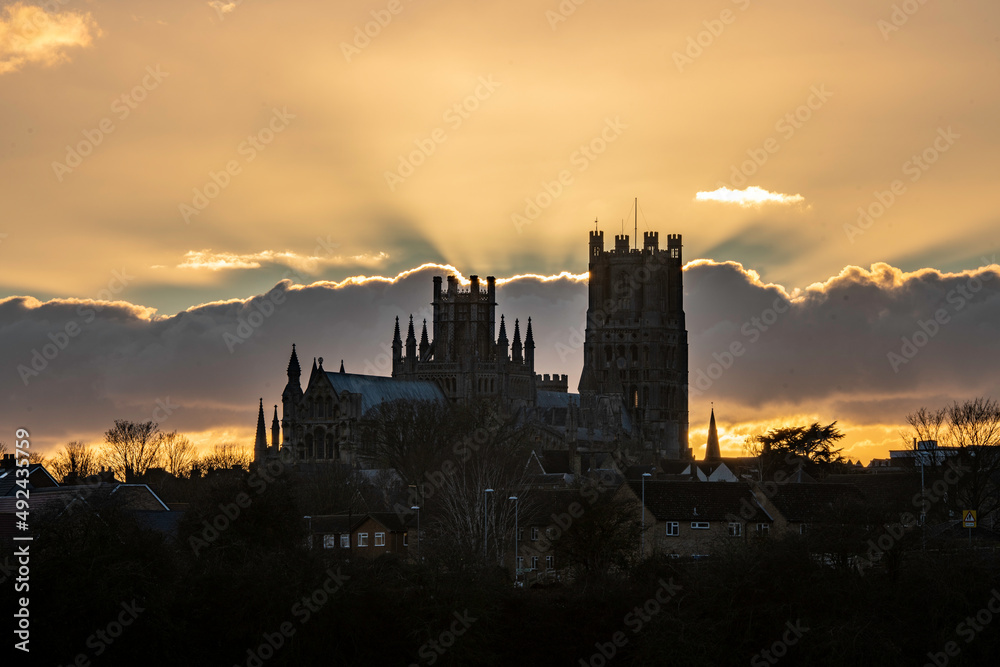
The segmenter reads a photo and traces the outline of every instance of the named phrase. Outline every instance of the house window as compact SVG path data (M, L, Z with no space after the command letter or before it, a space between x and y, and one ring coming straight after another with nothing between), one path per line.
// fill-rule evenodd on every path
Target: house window
M758 523L756 528L756 532L759 537L766 537L769 533L770 525L765 523Z
M530 537L531 541L538 541L539 531L538 527L532 527L530 533Z
M521 571L524 567L524 557L518 556L517 555L516 562L516 568Z
M403 545L404 547L408 547L408 533L404 531L403 536Z
M350 548L350 537L347 533L340 536L340 548Z
M330 549L336 547L336 536L331 534L329 535L324 535L323 541L323 545L325 549Z
M738 538L742 536L742 524L738 522L730 522L728 525L728 531L730 537Z
M800 535L805 535L807 532L807 524L802 523L804 524L800 524L799 529Z
M531 569L533 570L537 570L538 568L538 564L539 560L537 556L532 556L531 559Z
M710 529L710 522L691 522L690 527L692 529L701 530Z
M375 547L385 547L385 532L379 532L375 534Z
M679 536L679 522L666 522L666 536Z
M357 538L357 547L368 547L368 533L358 533Z
M546 569L554 569L554 556L546 556Z
M518 539L519 541L523 541L525 536L525 530L524 528L520 528L518 532Z

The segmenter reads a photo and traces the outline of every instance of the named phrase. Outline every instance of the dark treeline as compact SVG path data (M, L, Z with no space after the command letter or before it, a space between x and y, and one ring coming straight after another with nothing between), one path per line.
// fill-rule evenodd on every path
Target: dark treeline
M991 664L1000 645L1000 618L984 624L989 603L1000 586L996 554L982 551L926 552L910 543L890 570L873 567L860 572L821 564L809 555L809 535L744 542L703 561L651 559L594 581L526 590L515 588L504 570L450 570L391 557L347 562L329 551L308 549L293 482L279 478L258 492L246 476L206 481L192 500L175 540L147 527L109 500L42 518L31 556L32 664L67 665L655 665L916 665L931 664L974 665ZM254 500L226 530L195 550L191 538L203 536L204 522L243 492Z

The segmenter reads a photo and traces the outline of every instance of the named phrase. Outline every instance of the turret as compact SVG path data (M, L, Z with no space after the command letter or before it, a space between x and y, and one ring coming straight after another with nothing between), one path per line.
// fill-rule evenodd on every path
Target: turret
M300 384L301 370L294 343L287 369L287 374L288 380L282 394L282 399L283 415L286 420L294 417L297 401L302 395L301 382Z
M515 319L514 339L512 349L512 361L519 364L523 363L522 346L521 338L519 328L519 320Z

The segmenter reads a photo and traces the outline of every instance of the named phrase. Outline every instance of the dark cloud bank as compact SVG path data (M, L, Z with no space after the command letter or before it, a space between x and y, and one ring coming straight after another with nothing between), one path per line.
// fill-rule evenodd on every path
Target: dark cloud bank
M193 432L226 426L252 428L260 395L268 406L279 401L291 344L296 343L305 366L322 355L327 369L337 369L342 358L349 372L389 374L389 348L394 318L430 318L431 277L445 272L440 268L422 268L392 282L375 280L338 287L323 282L304 287L284 281L265 294L247 300L205 304L168 317L128 304L60 299L43 303L19 296L0 301L0 387L4 396L0 417L8 434L18 427L30 428L37 444L48 448L75 436L97 438L115 418L156 419L166 428ZM783 411L822 412L824 418L858 424L897 424L913 408L978 394L998 395L1000 278L996 266L954 275L928 270L905 274L885 264L866 270L851 266L829 280L789 295L779 286L764 284L738 264L697 261L685 268L685 304L689 334L692 422L699 422L710 400L726 405L734 420L781 418ZM508 319L533 317L538 373L568 373L572 389L580 374L587 285L569 278L547 281L524 277L501 286L498 293L499 309Z

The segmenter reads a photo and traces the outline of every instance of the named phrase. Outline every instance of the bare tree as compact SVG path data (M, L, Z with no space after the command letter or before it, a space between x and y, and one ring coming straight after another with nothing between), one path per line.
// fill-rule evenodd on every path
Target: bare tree
M497 415L483 405L475 408L477 427L468 433L453 450L456 454L442 469L434 496L426 503L431 515L430 526L444 549L460 564L469 561L478 565L486 554L486 564L496 565L512 544L516 510L526 512L531 506L527 463L530 450L525 429ZM517 495L520 506L507 499Z
M205 469L227 469L237 466L248 468L252 460L251 452L249 448L234 442L227 442L214 445L212 452L201 458L200 466Z
M161 434L162 463L167 472L178 477L189 475L192 465L197 457L194 445L187 437L173 431Z
M63 446L61 450L54 456L51 462L52 470L56 477L63 481L73 475L78 479L82 479L99 472L100 468L98 453L89 445L81 441L71 441Z
M907 415L906 419L911 428L911 433L905 439L907 446L912 446L913 437L918 441L939 441L942 428L946 422L948 410L944 408L936 410L930 410L925 407L921 407L916 411Z
M162 442L158 424L152 421L136 422L125 420L115 420L115 425L105 433L105 446L104 457L108 467L128 481L144 474L148 469L158 464Z
M1000 509L1000 494L997 487L997 479L1000 475L1000 403L993 399L981 397L961 403L956 402L947 408L947 440L951 445L959 448L961 463L966 467L960 483L959 496L965 508L977 510L983 518Z
M472 429L473 414L467 406L458 406L427 401L409 401L399 400L381 404L368 413L359 428L359 447L361 454L377 467L394 469L409 485L418 485L440 467L442 461L449 456L454 445L464 434Z

